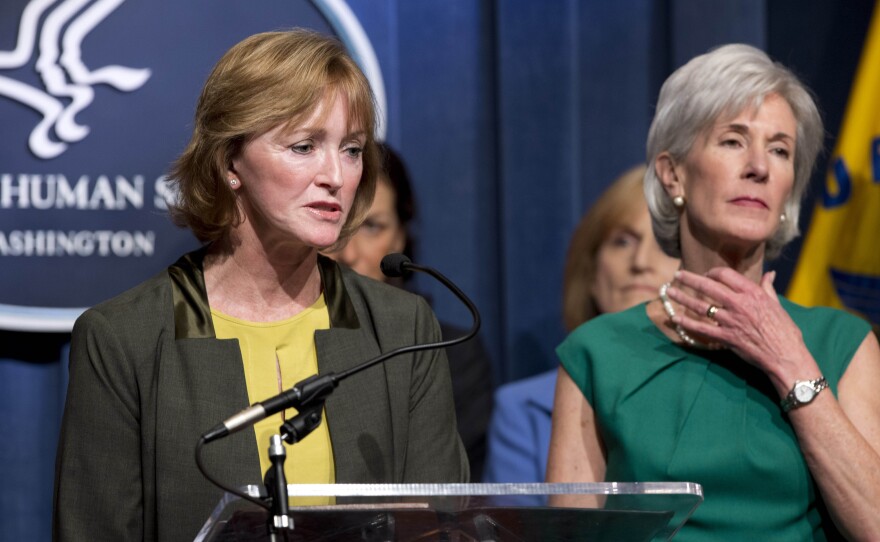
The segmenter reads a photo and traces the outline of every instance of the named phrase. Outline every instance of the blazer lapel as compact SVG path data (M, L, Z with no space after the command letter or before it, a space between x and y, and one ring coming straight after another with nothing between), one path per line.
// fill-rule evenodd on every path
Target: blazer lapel
M189 463L198 438L219 423L249 405L238 341L198 338L173 340L169 345L170 353L165 353L158 375L157 418L162 421L164 430L157 435L157 440L170 446L178 442L184 443L184 450L169 450L170 454L158 454L160 459ZM253 430L246 429L207 445L204 449L205 462L219 478L230 485L259 484L262 479L257 446Z
M189 434L194 446L199 436L226 418L247 407L249 402L238 340L216 340L206 292L202 265L206 247L182 257L167 270L171 281L175 337L170 341L163 341L163 352L159 353L158 388L163 396L157 399L157 416L169 429L156 437L161 443L185 442ZM222 479L230 484L260 483L262 478L257 447L252 431L243 431L207 446L204 450L207 465L214 465L223 474ZM182 457L192 456L190 451Z

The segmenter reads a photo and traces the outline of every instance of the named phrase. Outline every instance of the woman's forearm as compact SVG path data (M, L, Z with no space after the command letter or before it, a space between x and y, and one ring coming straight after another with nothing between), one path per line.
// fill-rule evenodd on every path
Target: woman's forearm
M880 359L875 338L869 334L854 357L840 384L837 399L829 391L821 392L812 402L789 411L789 419L797 435L802 452L830 513L839 529L851 540L880 540L880 401L874 388L880 383Z

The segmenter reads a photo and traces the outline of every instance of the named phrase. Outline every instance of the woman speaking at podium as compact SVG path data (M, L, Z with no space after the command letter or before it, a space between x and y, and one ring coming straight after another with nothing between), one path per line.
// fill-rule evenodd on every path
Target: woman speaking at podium
M688 481L702 484L705 498L676 540L839 540L838 531L853 540L880 540L880 350L867 322L839 310L800 307L775 294L772 272L764 273L764 263L797 234L798 211L823 135L821 119L811 96L791 72L751 46L729 45L695 58L672 74L662 87L646 146L649 166L644 185L656 237L667 254L681 258L682 267L672 282L660 288L659 299L620 313L598 317L575 330L557 350L561 361L554 411L548 481Z
M70 364L70 380L57 460L54 530L56 540L192 540L223 494L196 469L193 452L200 435L248 405L272 397L312 374L343 371L393 348L440 340L437 321L423 298L363 277L318 254L341 243L357 229L372 200L378 171L373 97L366 78L337 41L303 29L254 35L231 48L220 60L207 80L197 106L192 139L170 173L180 197L171 214L176 222L191 229L204 245L148 281L86 312L74 326ZM372 483L465 482L468 478L467 460L456 429L449 372L442 349L399 356L347 378L327 400L323 422L316 431L288 450L285 472L290 483ZM269 438L293 411L271 416L249 429L205 447L204 462L228 487L259 483L268 466Z

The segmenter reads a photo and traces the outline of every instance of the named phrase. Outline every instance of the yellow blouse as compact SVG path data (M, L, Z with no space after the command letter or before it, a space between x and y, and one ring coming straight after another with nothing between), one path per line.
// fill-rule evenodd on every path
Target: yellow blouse
M250 404L267 399L291 387L300 381L318 372L314 332L319 329L330 329L329 312L322 294L312 306L291 318L273 322L252 322L241 320L211 309L216 338L221 339L238 338L243 359L247 390ZM294 446L286 445L287 453L284 470L288 483L335 484L335 470L331 444L325 412L324 419L315 431ZM269 439L272 434L277 434L282 423L296 414L294 408L259 421L254 427L262 472L265 473L271 464L268 455Z

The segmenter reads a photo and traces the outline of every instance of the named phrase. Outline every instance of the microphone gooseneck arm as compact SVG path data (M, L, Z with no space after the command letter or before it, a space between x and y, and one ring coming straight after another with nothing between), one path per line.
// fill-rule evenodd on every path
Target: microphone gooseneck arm
M344 378L397 355L417 351L447 347L467 341L477 334L481 325L481 318L478 310L473 302L451 281L438 271L432 268L416 264L403 254L393 253L384 257L381 263L381 269L386 276L393 277L402 276L407 271L411 270L425 273L430 275L440 282L456 296L468 309L472 316L472 324L468 332L461 336L452 339L397 348L339 374L338 379Z

